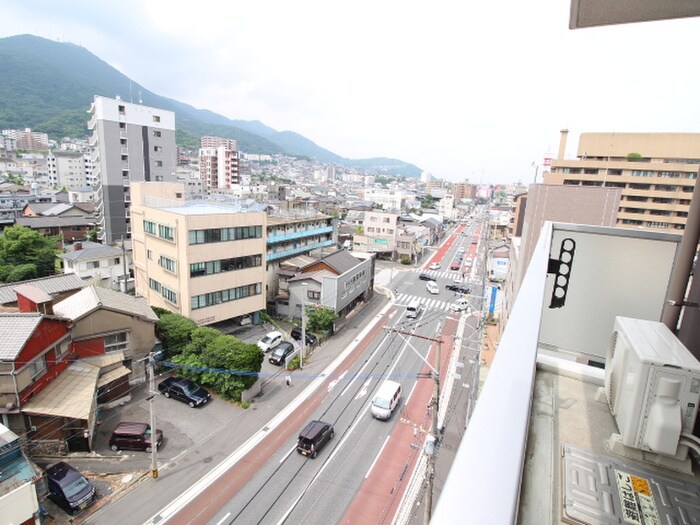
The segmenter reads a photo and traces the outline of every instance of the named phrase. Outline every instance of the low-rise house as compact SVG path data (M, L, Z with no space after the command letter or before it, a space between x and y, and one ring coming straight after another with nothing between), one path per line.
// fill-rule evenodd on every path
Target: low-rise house
M63 270L65 274L72 273L77 275L83 280L100 287L124 290L125 275L128 282L130 263L126 249L121 247L87 241L85 242L77 242L67 248L68 252L58 255L63 261ZM133 279L131 283L133 289Z
M23 454L19 436L4 425L0 423L0 470L2 474L0 478L0 514L4 523L15 523L25 525L31 524L40 525L40 511L36 485L42 476L41 470Z
M348 313L360 302L370 300L373 294L374 278L374 254L340 250L306 265L292 278L288 280L289 287L287 305L277 302L277 311L278 315L301 319L302 305L315 305L329 308L342 317Z
M74 350L78 358L106 355L116 352L122 352L124 364L128 367L147 356L156 343L155 328L158 318L143 297L136 297L116 291L94 286L90 286L54 305L54 312L72 322L72 337ZM132 381L141 381L145 379L145 365L139 366L133 365Z
M63 275L56 275L2 285L0 287L0 311L19 311L18 296L15 290L19 285L29 285L42 291L50 296L52 302L58 302L75 293L88 285L75 274L65 274Z
M36 231L45 236L58 236L63 243L71 243L77 241L83 241L87 240L90 231L94 229L97 221L94 217L76 216L37 216L35 217L18 217L15 224L28 227Z

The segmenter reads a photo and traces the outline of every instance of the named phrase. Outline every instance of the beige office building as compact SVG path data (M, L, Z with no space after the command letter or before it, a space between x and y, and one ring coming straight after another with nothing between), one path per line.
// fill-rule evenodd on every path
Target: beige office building
M147 298L149 305L165 308L191 319L200 325L209 325L225 321L239 321L249 315L256 324L260 311L265 309L265 293L266 214L256 207L246 208L239 205L185 200L185 186L181 183L132 183L132 235L136 293Z
M545 174L544 183L549 184L559 184L579 186L601 186L621 189L621 199L617 219L617 226L679 233L685 226L691 199L700 166L700 134L682 133L584 133L580 136L576 160L564 160L568 130L562 130L558 158L553 161L551 173Z

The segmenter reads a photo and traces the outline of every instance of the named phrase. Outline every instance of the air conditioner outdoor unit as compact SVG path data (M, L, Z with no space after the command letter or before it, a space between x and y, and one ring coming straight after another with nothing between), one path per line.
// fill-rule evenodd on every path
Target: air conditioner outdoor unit
M688 447L681 443L681 433L692 434L700 398L700 363L664 324L658 322L622 317L617 317L608 351L605 370L605 392L611 412L615 419L619 430L619 440L624 446L669 457L682 462L688 458Z

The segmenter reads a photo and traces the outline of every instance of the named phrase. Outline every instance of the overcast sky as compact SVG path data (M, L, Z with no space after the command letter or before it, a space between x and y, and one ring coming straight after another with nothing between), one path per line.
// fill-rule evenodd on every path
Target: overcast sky
M447 2L375 0L270 0L198 2L123 0L116 2L7 0L2 3L0 37L26 33L79 44L153 92L236 119L258 120L275 129L295 131L337 154L348 158L391 157L410 162L440 178L489 183L531 181L545 154L557 152L560 128L570 129L568 157L575 156L579 133L595 131L700 132L700 68L697 55L700 18L575 30L568 30L570 0Z

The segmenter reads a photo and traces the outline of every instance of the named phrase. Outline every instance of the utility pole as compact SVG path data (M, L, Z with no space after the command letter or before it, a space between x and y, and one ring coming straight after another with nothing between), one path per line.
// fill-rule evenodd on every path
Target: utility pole
M302 310L301 314L302 326L302 338L300 352L300 369L303 369L303 359L306 343L306 319L305 296L307 293L308 287L308 283L302 283L302 291L301 304Z
M423 336L410 332L389 327L383 327L388 331L407 335L437 343L435 367L433 367L423 358L424 362L432 369L430 375L426 376L419 375L419 377L432 377L434 381L434 388L433 397L429 405L432 410L432 419L431 430L433 439L432 442L432 450L426 450L425 453L429 455L426 467L426 496L424 516L424 524L428 525L432 514L434 481L437 445L439 441L438 418L440 394L440 369L442 337L431 337ZM441 324L438 324L436 332L441 333Z
M127 288L127 274L126 255L124 237L122 234L121 239L122 256L123 268L123 276L124 288L122 292L127 293L128 289Z
M154 405L154 401L156 393L155 386L154 355L152 351L148 357L149 392L150 425L151 429L151 466L152 476L155 480L158 478L157 455L157 439L156 418Z

